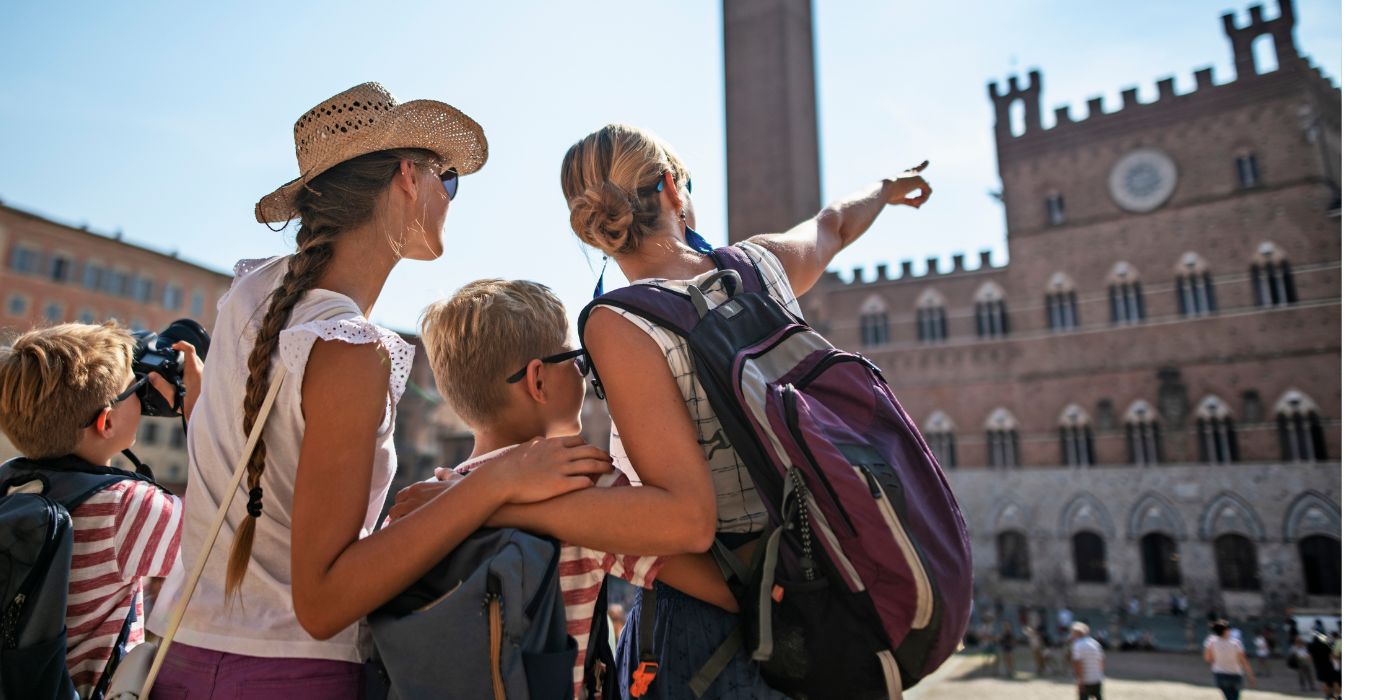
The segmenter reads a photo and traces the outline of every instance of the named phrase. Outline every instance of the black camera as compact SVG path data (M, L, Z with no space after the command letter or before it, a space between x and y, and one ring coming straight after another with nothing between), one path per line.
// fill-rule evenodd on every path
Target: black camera
M175 342L186 341L192 345L201 360L206 358L210 341L207 331L196 321L189 319L178 319L160 333L149 331L133 331L135 346L133 354L133 370L138 379L151 373L158 374L175 388L176 405L172 405L148 382L136 393L141 402L143 416L173 417L181 414L176 409L182 407L184 392L183 374L184 359L179 351L171 347Z

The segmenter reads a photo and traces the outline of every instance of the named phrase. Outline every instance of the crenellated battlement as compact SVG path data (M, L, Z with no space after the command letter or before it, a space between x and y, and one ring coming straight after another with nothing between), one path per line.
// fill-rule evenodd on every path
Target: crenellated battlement
M906 260L899 262L900 276L891 278L888 265L883 263L875 265L873 278L867 279L865 266L852 267L849 278L843 277L840 270L828 269L823 276L823 281L831 285L848 286L855 286L895 281L896 282L945 278L958 274L992 272L1006 269L1006 265L994 265L991 260L992 250L982 250L978 253L979 267L969 270L965 264L966 257L963 253L951 255L952 268L945 272L940 270L940 257L927 257L925 271L921 274L914 274L914 260Z
M1229 83L1217 83L1212 66L1194 71L1195 90L1179 93L1175 77L1169 76L1156 81L1158 98L1150 103L1141 101L1137 85L1121 90L1122 107L1112 112L1105 111L1103 96L1096 96L1087 100L1087 117L1077 120L1071 117L1068 104L1054 108L1054 123L1048 126L1043 124L1041 109L1041 75L1038 69L1029 70L1025 86L1018 75L1009 76L1005 91L996 80L987 85L995 112L995 133L999 145L1007 145L1025 140L1033 141L1066 128L1095 124L1127 115L1160 109L1180 102L1238 87L1244 87L1273 77L1273 73L1262 75L1258 73L1253 48L1256 41L1265 36L1271 37L1277 55L1278 73L1304 73L1336 92L1336 86L1305 57L1298 53L1294 36L1296 21L1292 0L1278 0L1278 16L1265 20L1262 5L1248 7L1249 22L1241 25L1234 12L1222 14L1222 26L1232 46L1237 79ZM1024 126L1017 134L1012 131L1011 108L1019 101L1023 107Z

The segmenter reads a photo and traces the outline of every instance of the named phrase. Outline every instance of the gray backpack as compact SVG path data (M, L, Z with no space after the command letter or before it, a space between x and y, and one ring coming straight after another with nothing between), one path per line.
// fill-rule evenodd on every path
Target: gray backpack
M45 460L15 459L0 465L0 596L0 700L16 700L34 698L78 698L66 666L67 641L66 610L73 535L70 511L99 491L123 480L153 481L142 475L116 468L96 466L72 457ZM101 698L116 666L125 652L124 643L135 620L135 596L107 665L90 697ZM43 485L42 493L10 493L11 488L37 481Z
M543 699L564 700L572 694L572 671L578 648L568 634L559 577L559 542L512 529L486 529L475 533L411 587L368 617L377 656L389 683L388 697L397 699L448 698L503 700Z

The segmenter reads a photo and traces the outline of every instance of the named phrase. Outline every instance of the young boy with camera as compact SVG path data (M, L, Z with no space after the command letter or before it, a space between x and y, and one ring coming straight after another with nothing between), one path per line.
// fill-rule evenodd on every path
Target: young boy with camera
M202 363L193 344L168 334L142 334L145 342L138 344L131 333L110 322L100 325L70 323L26 332L0 353L0 428L23 456L0 467L0 497L21 493L43 493L70 474L114 476L114 481L69 508L73 538L66 611L67 669L79 697L90 697L116 651L118 655L144 640L143 577L166 577L179 555L182 503L146 475L111 466L113 458L133 446L142 414L177 415L171 406L182 396L182 413L188 416L201 391ZM127 639L118 639L125 628Z

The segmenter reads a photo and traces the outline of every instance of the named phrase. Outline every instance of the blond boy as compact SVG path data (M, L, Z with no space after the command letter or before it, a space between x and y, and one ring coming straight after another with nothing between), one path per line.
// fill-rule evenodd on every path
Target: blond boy
M169 399L174 390L156 373L138 381L132 370L133 338L127 331L110 322L102 325L66 324L26 332L0 353L0 428L24 458L25 468L57 472L111 466L112 458L133 445L141 417L141 400L135 392L147 380ZM119 643L124 651L144 640L143 577L166 577L178 556L181 526L181 502L150 481L134 473L91 496L71 510L73 545L66 616L68 671L80 697L88 697ZM199 396L202 364L190 344L181 342L172 347L185 353L185 411L192 409ZM30 481L12 486L7 492L39 492L43 482ZM134 608L135 615L126 640L117 639L125 621Z
M534 282L487 279L470 283L446 299L434 303L423 314L423 338L439 390L447 402L475 432L475 446L471 459L458 470L465 471L491 453L534 438L579 434L587 365L581 350L569 348L569 324L564 305L546 286ZM733 611L738 609L709 555L627 556L597 551L565 543L561 549L560 569L569 632L578 643L580 651L574 669L575 695L581 683L584 657L595 602L605 576L610 574L646 588L657 578L699 599ZM627 477L617 470L598 479L597 487L630 487ZM413 508L417 501L412 488L401 494L391 514L397 515ZM431 494L431 489L416 489L421 494Z

